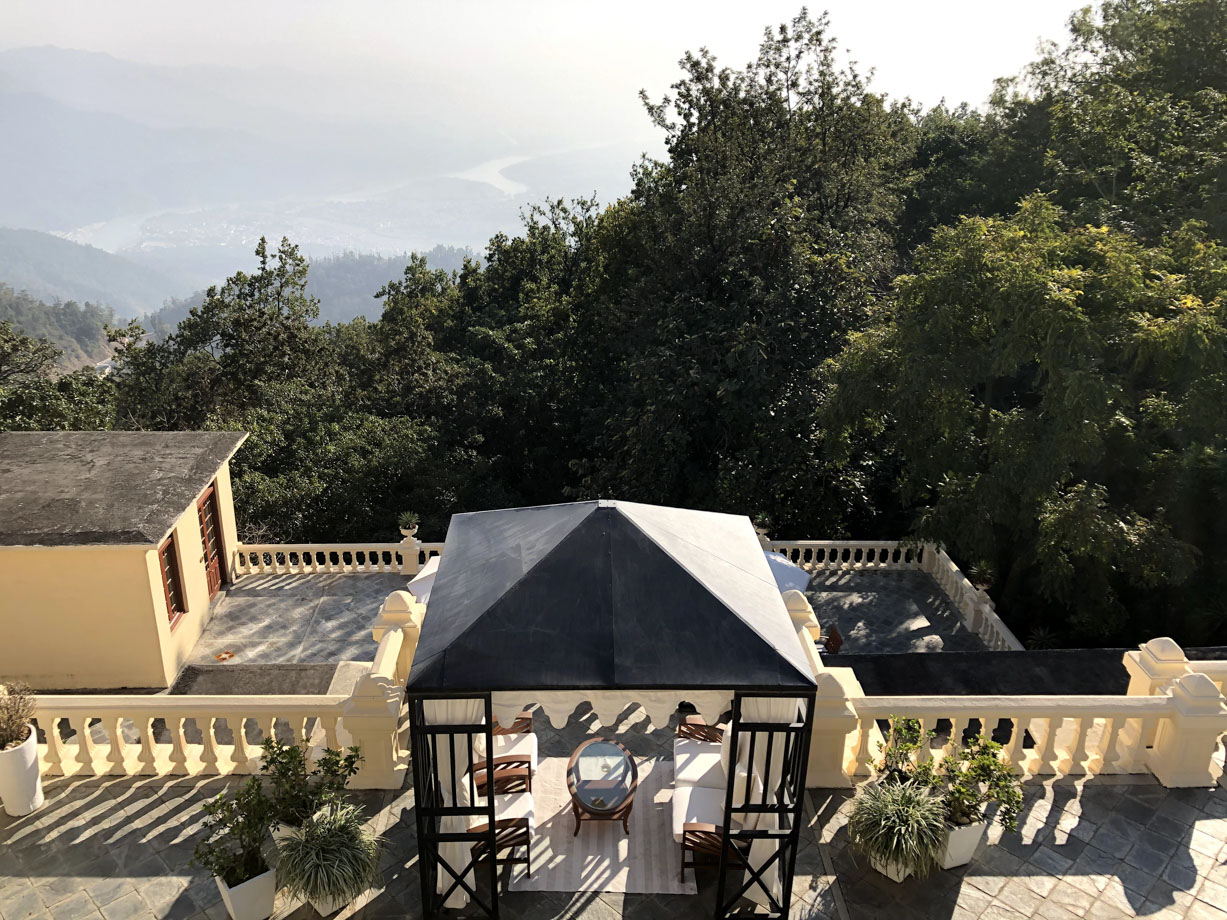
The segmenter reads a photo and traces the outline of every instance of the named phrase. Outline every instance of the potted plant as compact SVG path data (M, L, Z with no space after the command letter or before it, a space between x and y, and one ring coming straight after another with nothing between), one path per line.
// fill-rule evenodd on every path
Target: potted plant
M398 519L398 524L401 534L408 539L414 537L417 531L419 523L419 517L416 512L406 511L401 513Z
M323 916L331 914L359 896L379 880L380 839L366 828L361 808L351 804L333 802L326 805L297 827L289 830L279 843L278 873L290 896L305 899Z
M28 815L40 807L44 801L38 760L37 733L33 723L35 699L29 686L21 682L14 682L0 686L0 799L6 812L13 817Z
M867 856L875 869L898 883L913 874L923 878L937 865L944 849L947 833L944 805L939 797L922 784L913 782L876 782L864 785L856 796L847 827L850 841Z
M273 837L279 841L289 828L297 827L327 804L340 801L348 782L357 772L361 757L359 747L351 747L345 753L326 748L314 764L310 762L307 743L284 744L272 737L263 742L262 770L268 778L274 816Z
M990 802L998 805L995 819L1007 830L1015 830L1022 799L1020 780L1002 758L1002 746L981 733L966 744L960 744L948 755L939 759L921 758L918 764L914 753L931 742L935 732L924 732L917 719L891 718L892 730L888 741L882 748L882 758L876 769L884 783L914 782L928 788L939 797L945 809L949 832L940 862L942 868L947 869L968 864L988 827L984 809Z
M990 803L997 803L995 820L1007 830L1016 830L1018 815L1022 805L1021 781L1002 757L1002 746L984 735L979 735L968 743L961 745L931 770L932 786L942 799L950 832L940 865L945 869L965 865L970 862L988 826L984 808Z
M204 804L208 836L195 846L192 862L209 870L214 877L231 920L264 920L272 915L277 888L276 873L270 866L262 849L273 817L273 800L266 794L260 777L251 777L230 796L224 793Z

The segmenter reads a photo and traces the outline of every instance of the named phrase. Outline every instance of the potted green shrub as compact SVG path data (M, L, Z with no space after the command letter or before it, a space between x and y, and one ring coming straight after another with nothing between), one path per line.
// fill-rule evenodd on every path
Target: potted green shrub
M410 511L406 511L401 513L398 519L398 526L401 533L405 538L411 538L415 536L418 529L419 521L419 517L417 513Z
M1002 757L1002 746L982 734L954 748L951 753L939 759L916 757L916 753L932 741L934 732L924 732L917 719L893 718L890 738L882 748L882 758L876 770L884 783L914 782L932 790L944 804L949 832L940 863L944 869L965 865L971 860L988 826L984 811L989 803L997 803L996 819L1006 830L1015 830L1022 802L1021 781Z
M326 805L297 827L290 829L280 842L278 867L279 877L290 896L305 899L323 916L331 914L362 894L379 880L380 839L366 828L361 808L351 804L333 802Z
M214 877L231 920L265 920L272 915L277 888L276 871L269 865L263 850L273 815L273 800L266 794L260 777L252 777L230 795L224 793L204 804L207 836L194 847L193 864L206 868Z
M913 874L923 878L937 865L944 850L947 833L944 805L938 796L922 784L911 782L877 782L864 785L856 796L847 827L850 841L866 856L875 869L898 883Z
M274 814L274 838L279 840L287 828L299 826L308 818L327 804L340 801L349 781L357 772L361 757L359 748L355 746L343 752L326 748L313 764L310 760L308 746L305 742L297 744L284 744L273 738L264 740L261 768L268 779Z
M0 683L0 802L7 813L14 817L28 815L40 807L44 801L38 760L37 735L33 722L35 706L35 699L29 686L21 682L13 682L6 685Z
M1002 758L1002 746L984 735L979 735L968 743L961 745L930 770L932 787L942 798L950 831L940 865L945 869L965 865L970 862L988 826L984 808L990 803L996 803L995 820L1007 830L1016 830L1018 815L1022 805L1021 781Z

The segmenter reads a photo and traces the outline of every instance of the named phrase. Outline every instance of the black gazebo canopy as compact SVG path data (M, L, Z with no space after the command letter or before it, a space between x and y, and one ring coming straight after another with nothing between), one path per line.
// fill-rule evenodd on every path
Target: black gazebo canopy
M780 690L813 688L815 682L754 530L747 517L616 501L588 502L460 514L452 518L408 684L408 694L511 690L687 688Z

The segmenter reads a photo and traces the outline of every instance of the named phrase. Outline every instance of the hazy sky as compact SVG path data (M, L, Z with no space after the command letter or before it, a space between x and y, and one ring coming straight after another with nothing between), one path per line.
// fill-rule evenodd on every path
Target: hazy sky
M579 142L642 141L655 137L636 99L640 87L659 96L678 75L676 62L685 50L707 46L726 64L740 66L753 56L764 26L791 18L801 6L799 2L685 2L626 0L602 4L571 0L452 0L430 3L401 0L218 0L191 4L156 0L6 0L0 7L0 47L52 44L156 64L211 63L255 69L269 65L359 80L371 92L355 104L375 107L401 103L413 110L413 95L441 98L461 110L519 115L538 124L557 118L574 129ZM832 31L863 69L875 68L877 89L932 105L943 99L983 104L996 77L1016 72L1033 57L1039 39L1063 39L1068 15L1082 4L1066 0L927 0L833 0L810 8L830 10ZM259 74L253 74L253 88L259 93Z

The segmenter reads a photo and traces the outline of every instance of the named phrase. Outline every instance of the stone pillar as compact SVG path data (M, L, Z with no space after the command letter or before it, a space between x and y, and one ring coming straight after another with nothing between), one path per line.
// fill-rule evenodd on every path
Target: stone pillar
M420 636L420 630L425 612L425 605L418 602L411 592L404 590L398 590L390 593L381 606L372 627L372 635L375 642L379 643L387 629L400 628L404 633L404 638L399 655L397 673L407 679Z
M771 538L767 535L767 528L764 527L754 526L754 529L764 553L770 551Z
M820 624L807 597L800 590L792 589L783 593L782 598L795 628L799 630L804 629L809 635L812 641L817 642L820 638Z
M401 542L401 551L402 559L401 574L413 576L418 574L420 567L419 563L421 543L416 536L417 526L407 531L402 529L403 538Z
M362 758L357 775L350 781L350 787L357 789L398 789L402 785L407 767L407 758L401 756L397 739L403 687L391 678L368 676L358 682L343 711L341 726L351 738L350 744L360 746Z
M849 739L857 732L859 720L851 701L852 697L864 695L849 668L827 670L816 675L816 694L813 727L806 781L807 788L849 788L855 784L847 772ZM846 680L841 680L842 672L847 672Z
M1159 637L1139 646L1139 650L1125 653L1123 663L1130 677L1127 693L1131 696L1151 696L1159 694L1172 681L1189 672L1188 661L1182 649L1174 640L1164 637ZM1157 726L1152 726L1140 741L1145 748L1154 746Z
M1189 673L1174 680L1165 692L1172 700L1171 717L1160 721L1148 762L1149 769L1165 787L1214 787L1223 770L1212 760L1221 736L1227 729L1227 707L1218 688L1207 675L1199 673Z

